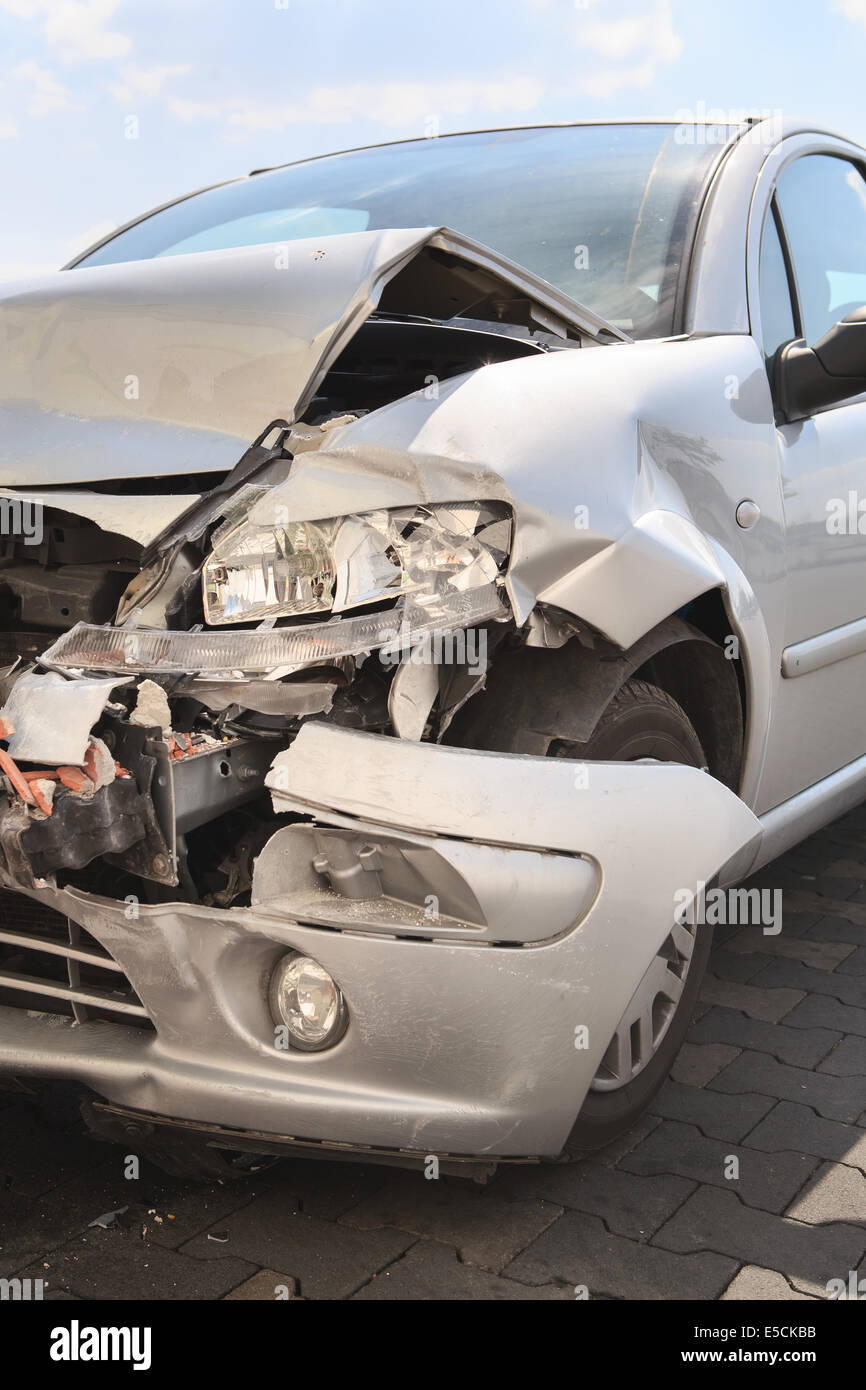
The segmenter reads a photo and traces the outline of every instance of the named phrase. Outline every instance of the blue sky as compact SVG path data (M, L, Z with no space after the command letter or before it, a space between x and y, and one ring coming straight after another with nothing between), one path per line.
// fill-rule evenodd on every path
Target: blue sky
M0 223L0 280L54 268L114 226L179 193L258 167L360 144L477 127L635 116L670 116L712 108L803 115L866 143L866 0L566 0L439 0L434 6L397 0L0 0L0 169L4 214Z

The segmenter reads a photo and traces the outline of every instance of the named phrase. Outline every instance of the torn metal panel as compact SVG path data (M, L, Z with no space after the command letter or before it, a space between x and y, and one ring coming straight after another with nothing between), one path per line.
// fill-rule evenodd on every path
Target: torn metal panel
M505 502L514 510L515 530L506 583L515 621L523 623L540 600L558 606L627 647L685 602L726 582L712 543L741 563L745 539L734 518L738 498L753 494L761 509L763 567L756 594L776 620L780 617L784 576L781 500L776 478L775 437L770 401L749 393L748 408L718 392L717 382L731 372L744 384L763 368L752 339L727 338L688 343L638 343L617 346L615 350L548 354L492 364L442 383L434 400L417 391L330 433L325 447L297 458L286 480L253 504L249 519L260 526L282 513L300 522L420 504L483 501ZM677 385L687 362L691 391ZM660 414L673 423L662 428L653 422Z
M447 230L426 228L330 235L324 248L311 239L292 242L288 258L281 243L69 270L10 288L0 303L0 485L86 482L99 479L228 470L268 420L300 418L329 366L378 303L384 285L418 256L420 260L397 306L403 313L429 312L438 305L442 318L489 301L491 318L509 296L555 332L617 342L626 336L540 279L467 238ZM117 370L130 340L136 342L134 377Z
M388 698L388 711L398 737L413 740L420 740L439 692L439 670L433 663L407 661L401 664L391 683Z
M92 521L103 531L127 537L142 546L148 545L159 533L197 500L197 494L160 496L102 493L52 488L43 490L0 488L0 498L46 507Z
M101 715L115 688L128 682L124 678L67 680L55 671L42 674L24 673L15 683L0 716L10 721L15 730L8 744L9 753L15 759L49 765L66 764L83 765L87 753L91 730Z

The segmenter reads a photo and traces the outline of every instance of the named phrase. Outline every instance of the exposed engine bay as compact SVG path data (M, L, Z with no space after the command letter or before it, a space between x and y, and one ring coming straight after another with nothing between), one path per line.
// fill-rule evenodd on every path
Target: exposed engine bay
M487 660L501 639L516 632L501 590L512 532L511 508L497 500L379 510L359 524L283 529L286 548L257 557L264 580L257 602L237 611L238 590L258 583L232 552L232 533L271 498L299 456L321 449L336 430L401 397L437 393L441 384L486 364L578 346L580 341L526 324L457 318L448 323L381 312L365 322L325 375L300 422L274 421L231 471L40 489L41 535L0 538L0 737L0 782L10 804L0 823L0 859L7 881L30 888L44 881L147 902L179 900L224 907L249 903L254 860L273 833L295 817L275 812L264 780L269 768L306 719L324 718L345 728L440 741L463 705L485 685L478 640ZM262 632L262 645L277 643L288 626L301 643L292 660L208 657L166 655L166 634ZM304 659L304 647L324 626L351 631L328 657ZM128 633L114 662L99 634L114 621ZM351 883L350 865L332 866L318 853L322 882ZM21 489L0 494L0 505L26 507L35 495ZM448 642L441 663L432 649L418 661L418 642ZM270 615L280 585L293 617ZM147 636L161 632L162 652L147 660ZM407 629L405 606L422 619Z

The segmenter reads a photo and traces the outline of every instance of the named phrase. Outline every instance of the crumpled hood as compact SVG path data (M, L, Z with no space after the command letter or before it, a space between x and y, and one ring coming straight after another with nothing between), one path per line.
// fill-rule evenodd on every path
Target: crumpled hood
M542 281L481 245L448 230L427 228L376 231L70 270L7 288L0 300L0 486L27 486L228 470L272 418L298 419L331 363L374 309L385 284L425 247L458 259L464 284L474 276L483 294L494 281L531 303L536 323L574 334L620 339L625 336Z

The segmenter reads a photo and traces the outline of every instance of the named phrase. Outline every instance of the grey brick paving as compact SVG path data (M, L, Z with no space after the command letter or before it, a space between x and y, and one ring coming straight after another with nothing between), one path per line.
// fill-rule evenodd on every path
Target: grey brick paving
M575 1287L585 1286L591 1295L627 1299L702 1299L719 1297L737 1270L737 1261L714 1253L683 1255L649 1245L642 1245L607 1232L601 1218L568 1212L505 1268L504 1274L526 1282L545 1284L552 1280L561 1280Z
M695 1042L739 1043L740 1047L766 1052L783 1062L802 1067L812 1067L821 1062L844 1035L827 1028L804 1029L791 1027L787 1021L782 1025L748 1018L735 1010L714 1007L691 1027L688 1037Z
M648 1138L622 1160L621 1168L632 1174L678 1174L728 1190L734 1188L745 1203L773 1212L781 1213L816 1169L816 1156L794 1152L759 1152L754 1149L707 1138L694 1126L665 1120ZM738 1159L739 1175L735 1182L725 1176L731 1156Z
M703 983L700 996L706 1003L721 1005L741 1010L749 1017L776 1023L805 998L805 990L789 988L774 988L720 979L710 969ZM774 963L770 963L761 973L772 967Z
M866 1176L859 1169L840 1164L828 1164L820 1167L788 1209L785 1214L798 1220L815 1224L822 1224L841 1220L849 1223L866 1224Z
M826 1072L840 1076L849 1076L863 1078L866 1074L866 1037L846 1036L839 1043L818 1066L818 1072Z
M765 987L773 994L778 988L803 991L804 994L821 994L835 999L844 1004L861 1009L866 1009L866 978L842 974L837 971L815 970L798 962L779 959L765 966L754 979L753 984L761 989Z
M275 1300L287 1292L291 1299L561 1301L581 1296L611 1299L799 1300L825 1297L827 1280L866 1267L866 808L862 806L754 877L746 887L783 888L783 930L777 938L737 925L722 927L686 1046L646 1117L615 1143L579 1164L504 1166L485 1188L452 1176L433 1181L389 1167L297 1159L237 1183L179 1181L143 1164L137 1180L124 1177L124 1152L86 1137L69 1087L52 1085L37 1094L0 1090L0 1275L48 1279L46 1296L52 1300L131 1299ZM110 1230L90 1227L97 1215L127 1208Z
M800 1151L829 1159L833 1159L866 1169L866 1129L821 1118L805 1106L781 1101L769 1115L748 1134L748 1144L750 1148L774 1152L790 1150L793 1145Z
M866 1106L866 1076L836 1076L814 1072L780 1063L765 1053L744 1052L707 1084L710 1089L732 1094L748 1091L783 1098L811 1106L823 1118L855 1122Z
M419 1240L402 1259L382 1271L352 1297L359 1301L384 1300L408 1301L493 1300L574 1300L574 1291L564 1284L528 1285L511 1278L507 1279L461 1263L456 1250L435 1241Z
M702 1185L654 1237L652 1243L665 1249L682 1253L713 1251L750 1264L760 1264L801 1281L819 1291L842 1270L855 1268L866 1248L866 1233L855 1226L839 1223L818 1227L745 1206L735 1194Z
M804 1293L793 1288L782 1275L775 1271L752 1265L748 1265L743 1267L721 1297L723 1301L769 1300L776 1301L817 1301L817 1295Z
M758 1094L740 1094L733 1096L682 1085L669 1079L652 1102L652 1112L668 1119L674 1119L693 1124L709 1137L738 1143L773 1107L775 1103L772 1098Z

